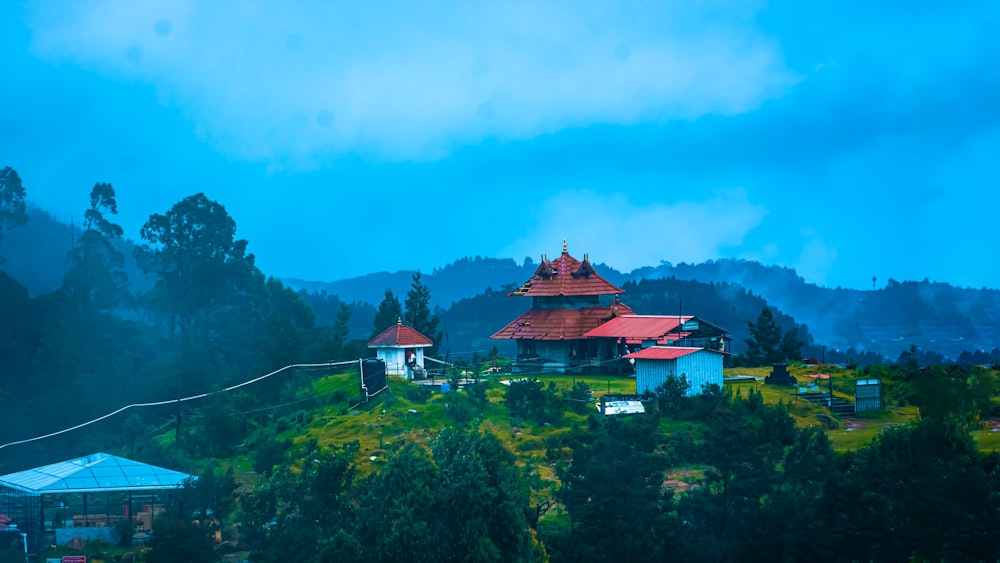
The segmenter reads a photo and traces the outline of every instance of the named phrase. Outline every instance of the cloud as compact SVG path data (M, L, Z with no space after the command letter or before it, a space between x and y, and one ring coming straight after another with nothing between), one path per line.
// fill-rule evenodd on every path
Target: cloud
M833 268L837 258L837 253L836 249L819 238L813 233L802 233L806 238L797 263L792 266L797 273L809 282L824 286Z
M755 28L753 6L724 10L703 2L628 7L613 3L280 3L104 0L96 2L29 5L34 51L45 59L74 62L120 79L146 81L158 88L165 103L178 105L214 144L239 157L306 167L339 152L358 152L391 159L437 158L456 146L488 139L520 139L589 124L629 124L742 113L781 93L798 78L785 69L778 44Z
M705 200L681 200L673 202L659 202L655 200L634 200L620 194L603 194L591 191L565 191L538 205L533 222L524 228L531 233L519 239L501 254L519 259L528 255L536 259L545 252L551 258L558 254L563 239L567 240L569 252L580 259L587 252L595 263L604 263L623 271L657 264L662 260L673 262L697 262L720 257L724 249L739 246L745 235L759 224L766 214L764 206L750 202L745 191L738 188L718 191Z

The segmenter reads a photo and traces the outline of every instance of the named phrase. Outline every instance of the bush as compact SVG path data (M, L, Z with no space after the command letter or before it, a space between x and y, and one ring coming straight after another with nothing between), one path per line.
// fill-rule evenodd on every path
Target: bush
M415 385L406 389L403 394L407 400L417 403L424 403L430 399L433 394L432 388L424 385Z
M285 454L291 446L291 442L262 436L253 450L251 455L254 471L260 474L269 473L275 465L284 465Z
M113 526L114 532L118 539L118 546L125 547L132 545L133 540L133 536L135 532L135 523L129 518L123 518L116 521Z

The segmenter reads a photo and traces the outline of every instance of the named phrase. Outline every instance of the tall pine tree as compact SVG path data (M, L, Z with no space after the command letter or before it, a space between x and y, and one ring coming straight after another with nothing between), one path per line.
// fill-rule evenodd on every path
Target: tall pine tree
M442 335L437 329L440 320L437 314L432 314L430 307L430 289L422 282L420 271L413 273L411 289L407 293L403 318L404 322L436 343L440 342ZM426 351L426 353L432 353L436 346Z
M782 334L780 327L776 323L771 310L764 306L755 324L748 322L750 337L744 340L747 346L747 361L750 366L770 365L784 360L781 348Z
M402 316L402 307L399 301L390 289L386 289L384 299L379 305L375 315L371 337L373 338L397 322Z
M15 170L9 166L0 169L0 243L5 230L16 227L23 226L28 220L25 204L25 197L26 193L19 176Z

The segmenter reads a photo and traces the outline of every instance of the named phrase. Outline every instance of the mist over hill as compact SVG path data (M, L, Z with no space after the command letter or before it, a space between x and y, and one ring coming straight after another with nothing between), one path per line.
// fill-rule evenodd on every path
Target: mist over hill
M627 290L622 299L641 314L675 314L682 302L685 314L696 314L733 332L738 352L746 332L746 322L753 320L763 304L768 304L795 321L785 321L786 328L795 323L805 325L817 344L833 349L868 351L893 359L912 344L954 359L963 351L990 350L1000 346L1000 291L991 288L974 289L927 281L897 281L890 278L878 289L866 290L821 287L807 282L792 269L743 260L719 260L696 264L663 264L622 273L601 263L595 267L603 277ZM432 293L432 303L440 308L458 348L482 349L489 336L531 304L516 298L503 299L511 286L528 280L538 265L529 260L519 264L512 259L464 258L422 276ZM308 282L292 279L283 280L291 286L312 291L324 290L346 301L380 302L387 288L404 297L412 279L412 270L392 273L383 272L334 282ZM498 313L487 320L470 313L474 310L490 310ZM670 279L670 289L639 282ZM715 288L709 289L680 281L697 282ZM668 301L662 298L664 291L672 296ZM742 311L735 317L730 311Z
M69 251L82 232L80 225L71 225L61 221L48 212L28 202L26 211L29 219L22 227L11 229L4 233L3 245L0 249L0 268L25 287L32 296L49 293L60 288L65 274L70 265ZM134 244L128 240L116 240L112 243L125 259L124 269L133 291L144 291L153 286L153 279L145 275L136 264L133 253Z
M851 347L875 352L893 359L912 344L926 350L932 350L954 359L964 350L990 350L1000 345L1000 291L986 288L978 289L956 287L949 284L927 281L897 281L890 278L872 290L821 287L807 282L792 269L742 260L720 260L697 264L662 265L633 271L627 278L635 280L672 277L709 283L726 282L744 287L766 299L768 303L793 316L798 322L806 324L817 341L831 347L843 349Z
M765 304L776 309L783 328L805 324L815 343L831 349L869 351L893 359L912 344L954 360L962 351L991 350L1000 346L1000 290L964 288L928 281L877 280L874 289L866 290L821 287L807 282L792 269L750 261L725 259L695 264L662 262L658 265L623 273L600 263L594 266L601 275L627 292L621 298L640 314L676 314L682 305L684 314L696 314L731 331L735 339L735 351L740 351L747 325ZM529 301L506 296L513 287L529 279L538 265L530 258L518 261L477 256L465 257L421 275L430 290L432 306L443 320L448 349L458 352L487 351L495 345L507 353L513 349L509 342L489 340L489 336L530 306ZM25 226L6 232L0 267L35 296L58 290L69 264L67 254L78 231L41 209L28 205L30 219ZM331 281L310 281L286 277L282 282L308 296L320 324L331 324L342 302L351 308L350 337L364 339L370 334L374 310L389 288L402 301L411 285L414 271L400 270ZM151 287L151 281L135 265L131 241L115 241L126 258L126 270L132 290L139 293Z

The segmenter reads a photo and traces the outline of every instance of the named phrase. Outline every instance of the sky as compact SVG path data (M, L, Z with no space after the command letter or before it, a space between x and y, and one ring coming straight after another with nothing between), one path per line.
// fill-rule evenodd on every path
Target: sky
M126 236L136 240L147 218L200 191L226 207L266 275L328 281L377 271L432 270L465 256L531 259L558 255L566 238L570 253L626 271L643 266L734 258L787 266L817 285L864 288L893 279L942 281L969 287L1000 287L995 219L1000 201L1000 71L1000 3L754 2L251 2L86 0L78 2L0 2L0 165L17 169L31 201L64 221L81 221L94 182L113 183Z

